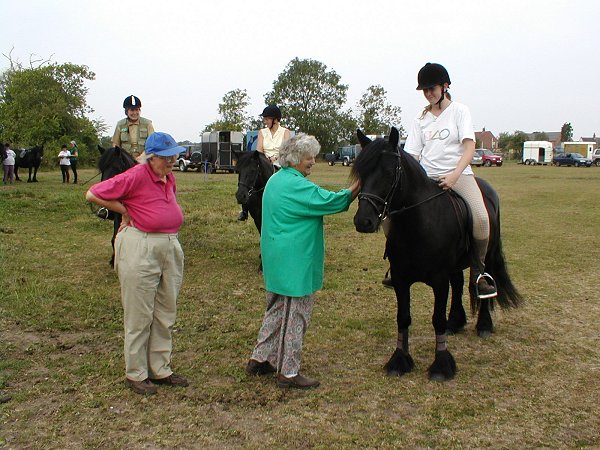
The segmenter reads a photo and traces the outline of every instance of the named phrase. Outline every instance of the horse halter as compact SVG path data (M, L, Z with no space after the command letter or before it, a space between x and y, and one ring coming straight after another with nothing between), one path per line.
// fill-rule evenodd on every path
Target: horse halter
M243 182L239 181L238 182L238 187L240 186L245 187L248 191L248 199L251 199L250 198L253 194L261 192L265 189L266 185L258 189L254 189L261 173L260 161L258 161L256 166L257 170L253 181L251 185L249 185ZM273 166L273 171L271 175L275 172L274 167L271 163L272 168Z
M367 201L373 208L377 214L379 222L378 227L384 219L390 214L390 202L400 182L402 174L401 157L400 152L382 151L382 154L389 154L394 155L397 159L397 164L394 173L394 179L389 191L384 198L374 194L362 192L358 194L358 199ZM380 213L378 203L383 206ZM399 150L398 146L396 150Z

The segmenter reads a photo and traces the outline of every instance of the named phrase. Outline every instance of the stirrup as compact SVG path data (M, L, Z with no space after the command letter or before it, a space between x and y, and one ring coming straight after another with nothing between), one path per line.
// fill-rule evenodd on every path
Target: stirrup
M497 297L497 289L495 281L492 276L485 272L478 275L474 286L475 294L478 299L485 299ZM481 294L479 293L478 282L482 279L488 282L489 285L493 287L493 292Z

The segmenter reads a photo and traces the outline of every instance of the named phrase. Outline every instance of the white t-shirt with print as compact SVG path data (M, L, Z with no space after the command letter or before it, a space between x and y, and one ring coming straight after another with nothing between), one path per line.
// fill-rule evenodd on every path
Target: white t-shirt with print
M463 140L468 139L475 141L475 136L470 112L467 106L453 101L438 117L428 111L423 118L416 118L412 125L404 148L406 152L419 158L420 163L430 177L438 177L452 172L458 165L459 161L464 153ZM462 173L471 176L473 172L469 164Z

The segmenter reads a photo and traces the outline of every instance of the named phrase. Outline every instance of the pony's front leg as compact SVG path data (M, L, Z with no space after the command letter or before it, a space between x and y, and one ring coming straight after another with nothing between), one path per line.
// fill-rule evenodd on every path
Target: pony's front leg
M434 292L435 301L432 322L435 330L436 340L435 358L428 370L430 380L435 381L444 381L454 378L456 371L456 364L454 359L447 347L447 336L446 332L447 326L446 311L449 289L449 280L445 278L432 285Z
M409 327L411 323L410 308L410 283L402 282L393 279L394 286L397 298L397 314L398 334L395 351L384 367L388 376L400 376L411 371L414 367L414 362L409 352Z

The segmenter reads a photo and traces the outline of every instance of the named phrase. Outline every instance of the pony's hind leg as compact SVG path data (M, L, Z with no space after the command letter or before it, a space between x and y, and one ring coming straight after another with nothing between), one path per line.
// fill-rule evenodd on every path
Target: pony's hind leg
M478 318L476 326L477 335L482 338L487 338L491 336L494 331L493 322L491 314L491 310L493 305L493 299L480 299L479 302Z
M450 275L451 297L451 304L446 329L446 334L452 335L463 331L465 326L467 323L467 316L462 301L463 294L464 276L463 271L460 270Z

